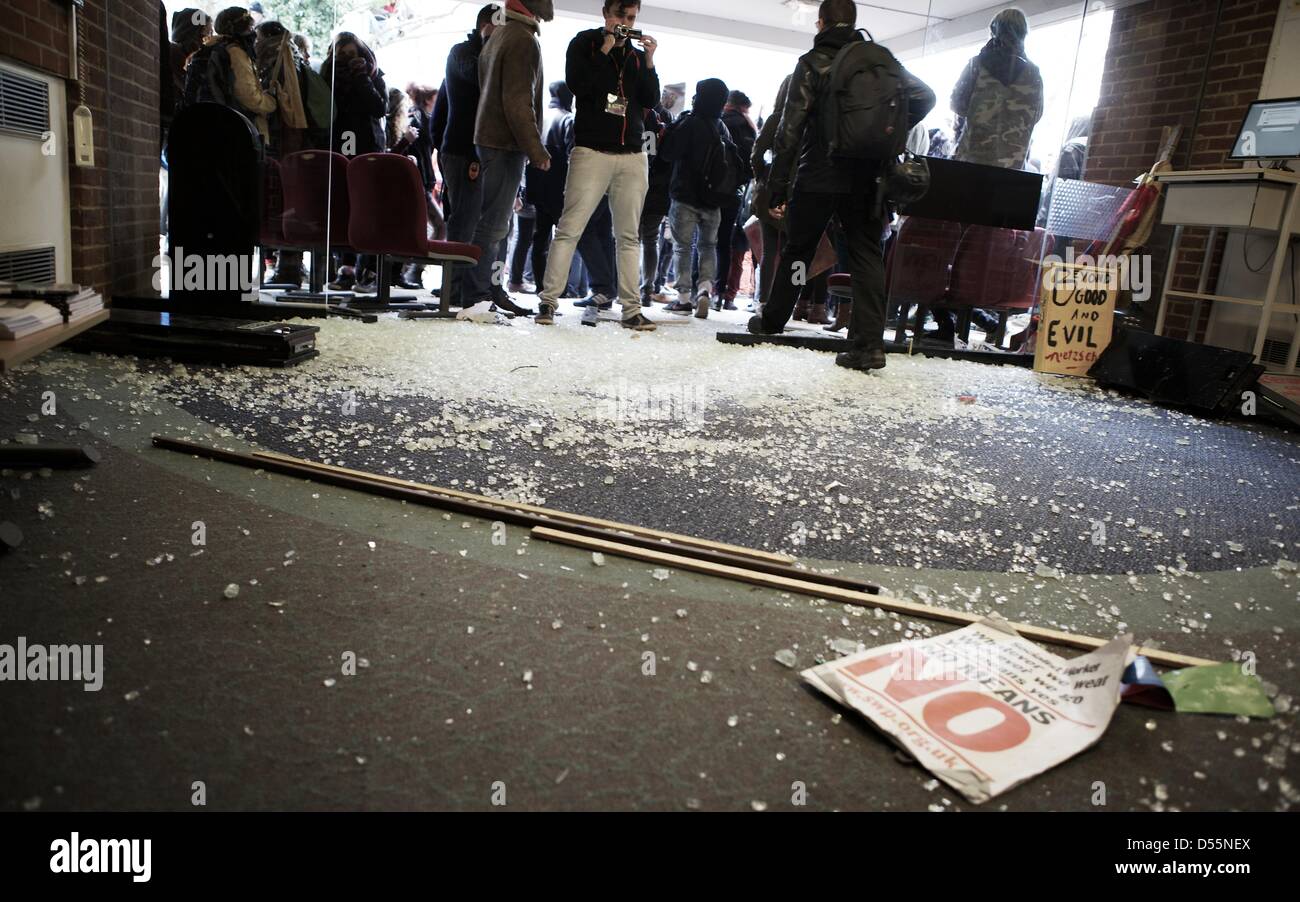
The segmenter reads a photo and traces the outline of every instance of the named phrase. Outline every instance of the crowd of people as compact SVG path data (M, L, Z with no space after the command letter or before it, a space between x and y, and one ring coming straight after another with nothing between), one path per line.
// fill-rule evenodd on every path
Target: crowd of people
M677 113L685 86L665 85L656 66L657 40L636 28L641 0L602 0L600 25L578 33L568 44L564 78L546 81L539 40L542 24L553 20L553 0L508 0L481 8L465 40L450 51L441 83L389 88L375 55L357 34L339 33L317 67L307 40L253 6L227 8L211 19L193 8L172 17L171 77L178 107L205 101L223 103L248 116L272 157L326 146L341 154L397 153L412 157L424 183L430 237L476 245L480 261L440 290L463 308L485 303L510 316L534 316L538 324L554 324L561 298L582 297L583 322L592 324L617 301L623 327L643 332L656 328L644 311L659 302L668 313L706 318L711 310L735 309L748 256L756 263L750 332L779 334L792 317L848 332L853 346L836 363L862 371L884 367L884 248L894 216L885 187L898 152L846 153L834 130L844 127L826 102L836 60L867 45L896 76L902 99L898 125L916 151L997 165L1023 165L1032 128L1042 114L1042 78L1022 52L1027 23L1012 9L994 19L991 41L963 75L951 102L962 132L954 140L917 127L935 105L935 94L859 30L853 0L822 0L813 45L782 85L767 119L754 122L750 97L715 77L698 81L688 109ZM421 266L379 274L372 259L341 255L331 289L373 292L380 277L409 290L424 288ZM831 322L826 278L836 263L851 276L852 300L840 302ZM298 285L303 279L301 255L281 252L267 283ZM518 295L536 293L536 311L523 306Z

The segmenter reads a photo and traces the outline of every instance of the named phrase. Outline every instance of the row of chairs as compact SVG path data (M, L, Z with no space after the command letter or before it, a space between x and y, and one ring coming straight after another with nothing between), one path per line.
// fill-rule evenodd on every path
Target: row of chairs
M403 155L379 153L350 158L334 152L311 150L287 155L282 162L267 158L264 170L264 206L259 241L264 248L309 251L313 254L311 293L320 294L331 251L338 250L378 256L378 304L387 305L392 300L388 274L389 262L430 264L444 269L442 298L444 311L450 299L450 268L477 264L481 249L471 244L428 239L424 184L413 161Z
M1000 320L996 335L990 337L994 343L1001 342L1010 313L1031 310L1037 301L1041 259L1053 249L1055 238L1043 229L1024 231L907 216L890 248L886 262L886 288L890 312L897 311L897 333L901 342L910 319L915 335L921 335L927 312L933 308L958 308L960 333L965 340L969 338L970 312L976 308L996 310ZM852 299L849 274L834 274L829 279L830 290L838 297ZM906 315L914 304L916 308L914 319Z

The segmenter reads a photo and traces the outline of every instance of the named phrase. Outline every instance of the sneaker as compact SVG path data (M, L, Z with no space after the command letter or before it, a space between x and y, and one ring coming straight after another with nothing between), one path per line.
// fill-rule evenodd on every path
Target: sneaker
M886 368L886 355L883 348L875 348L849 351L837 354L835 362L837 366L866 372Z
M535 317L535 323L542 325L554 325L555 304L541 302L538 306L538 312Z
M642 314L638 313L631 317L626 317L621 320L621 324L623 328L638 331L653 331L657 328L656 324L651 321Z
M533 316L533 311L517 304L511 299L507 297L498 297L494 301L496 307L501 310L510 315L517 316Z
M283 284L301 287L303 280L303 272L301 268L295 269L287 268L281 269L277 268L266 273L263 281L263 285L272 285Z
M694 314L695 318L706 319L708 318L711 303L709 294L702 292L697 298L694 307Z
M337 276L334 281L328 284L328 289L332 291L350 291L356 283L354 267L348 266L344 266L339 269Z
M378 283L377 274L368 271L362 273L361 277L354 285L352 290L359 294L377 294L379 289Z
M575 302L575 306L582 308L594 306L601 310L608 310L612 308L613 301L602 294L596 293L581 301Z
M600 321L599 310L596 306L592 305L585 308L580 321L582 325L594 327L598 325Z
M689 315L695 311L695 307L691 302L684 300L678 300L664 306L664 311L680 315Z

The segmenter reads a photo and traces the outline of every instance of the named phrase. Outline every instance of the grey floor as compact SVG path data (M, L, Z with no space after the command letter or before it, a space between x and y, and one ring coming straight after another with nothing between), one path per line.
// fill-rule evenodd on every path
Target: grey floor
M0 438L30 430L43 440L89 442L105 454L95 470L0 477L0 514L25 530L24 546L0 558L0 641L103 643L106 682L97 694L65 682L0 685L0 780L0 806L9 809L187 809L198 780L212 809L486 809L498 782L518 809L789 809L794 782L808 786L807 809L972 809L860 721L823 700L771 656L796 648L801 667L829 657L836 638L880 645L896 637L890 617L679 572L656 580L651 566L534 542L514 527L495 545L493 524L155 450L147 439L158 432L242 447L260 446L489 491L515 472L490 458L541 459L543 476L520 490L551 505L798 553L814 564L869 578L895 593L1102 636L1128 628L1140 641L1223 661L1250 650L1281 713L1271 721L1171 714L1123 705L1099 745L982 807L1013 810L1088 810L1099 780L1113 809L1284 810L1296 804L1300 745L1294 730L1298 574L1278 560L1297 559L1295 435L1262 424L1210 423L1094 393L1048 394L1028 374L979 387L980 405L1020 405L1028 420L961 423L962 408L907 433L900 413L819 448L803 422L777 423L774 410L721 402L690 442L763 444L795 474L782 496L821 497L837 472L841 483L801 536L754 485L777 480L750 467L683 481L699 465L637 453L644 480L590 478L591 460L627 454L616 433L587 449L509 444L522 416L550 423L547 410L495 404L500 427L489 455L451 446L426 457L313 439L318 430L381 435L404 415L444 422L446 403L393 387L370 427L313 418L311 434L268 428L271 407L297 420L305 384L327 395L339 373L328 365L289 374L141 365L55 352L0 382ZM959 484L935 463L995 485L993 502L943 491ZM921 432L928 439L913 468L881 465L882 449L905 448ZM1121 482L1079 523L1060 513L1112 481ZM838 507L862 508L894 533L876 537ZM1085 540L1094 519L1110 523L1110 555ZM923 360L897 366L900 381L924 382ZM825 355L783 350L777 361L828 363ZM947 627L904 620L899 628L921 636ZM55 417L39 416L45 391L59 399ZM340 673L347 652L364 661L353 677ZM983 522L946 535L977 509ZM642 673L645 653L655 655L656 675ZM956 381L982 378L959 366ZM191 542L201 520L207 544Z

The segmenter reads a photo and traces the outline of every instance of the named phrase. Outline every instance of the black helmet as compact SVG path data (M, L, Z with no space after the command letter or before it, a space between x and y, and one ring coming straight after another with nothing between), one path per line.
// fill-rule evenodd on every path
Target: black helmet
M930 183L930 173L927 158L910 153L905 153L901 161L893 165L885 178L884 192L887 199L899 205L905 205L917 202L927 193Z

